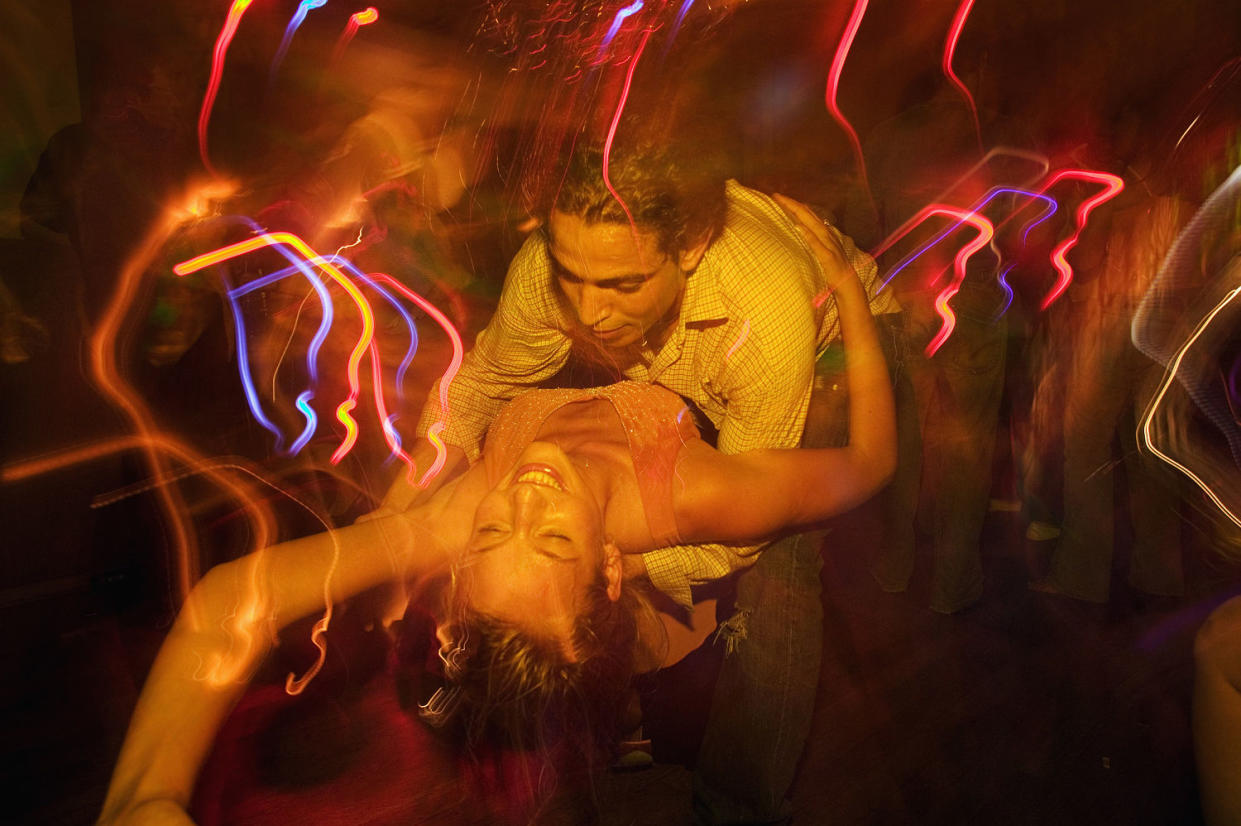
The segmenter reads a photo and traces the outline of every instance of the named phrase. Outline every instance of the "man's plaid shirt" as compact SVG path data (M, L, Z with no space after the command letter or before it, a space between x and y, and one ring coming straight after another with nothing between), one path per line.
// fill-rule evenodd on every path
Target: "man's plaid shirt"
M661 348L624 373L631 380L657 383L693 401L719 429L718 449L728 454L763 448L793 448L799 444L807 412L816 357L840 334L835 302L826 295L825 280L817 261L789 218L769 197L729 180L726 190L728 209L723 233L712 242L695 271L688 277L680 317ZM476 461L485 429L506 402L552 377L565 365L571 349L570 326L557 292L545 237L541 232L530 236L511 264L496 312L464 361L449 390L447 424L440 438L463 449L470 461ZM683 605L691 604L690 585L715 580L752 563L761 546L704 545L659 549L643 556L652 584ZM848 258L872 296L877 268L872 258L838 233ZM419 435L442 416L437 389L432 391L419 424ZM870 302L875 313L896 311L895 300L888 290Z

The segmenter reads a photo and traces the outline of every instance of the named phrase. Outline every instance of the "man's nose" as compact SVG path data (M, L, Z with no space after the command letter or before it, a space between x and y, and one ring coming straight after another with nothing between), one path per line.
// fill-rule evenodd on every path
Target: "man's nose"
M582 286L579 298L578 307L579 319L584 326L593 327L606 320L611 314L611 301L607 291L587 284Z

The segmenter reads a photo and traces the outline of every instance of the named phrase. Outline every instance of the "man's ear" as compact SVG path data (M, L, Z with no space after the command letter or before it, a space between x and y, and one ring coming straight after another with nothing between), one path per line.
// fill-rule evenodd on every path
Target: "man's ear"
M609 599L614 602L618 600L621 592L622 582L622 556L616 545L609 540L603 547L604 556L603 571L607 586L606 592Z
M704 233L701 238L679 252L677 258L678 267L685 273L691 273L696 269L711 241L710 233Z

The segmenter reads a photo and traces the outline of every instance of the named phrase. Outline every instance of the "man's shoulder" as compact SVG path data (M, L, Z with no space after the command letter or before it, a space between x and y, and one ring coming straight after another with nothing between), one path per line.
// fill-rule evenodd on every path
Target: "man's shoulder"
M704 258L704 275L712 280L722 301L732 309L742 310L813 297L816 284L821 278L817 262L773 200L763 194L729 181L729 212L725 227Z

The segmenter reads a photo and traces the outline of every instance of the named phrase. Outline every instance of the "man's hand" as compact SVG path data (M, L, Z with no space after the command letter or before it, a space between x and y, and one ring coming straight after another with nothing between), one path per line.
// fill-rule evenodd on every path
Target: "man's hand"
M448 445L445 463L435 477L428 481L426 487L419 487L417 483L436 460L437 452L433 445L423 439L411 455L415 469L415 480L410 482L408 469L404 469L397 477L375 510L360 517L356 522L364 522L373 519L402 513L430 498L453 473L454 469L465 459L464 450Z

